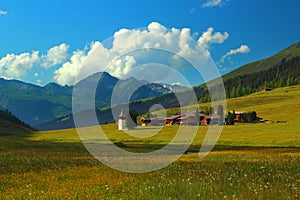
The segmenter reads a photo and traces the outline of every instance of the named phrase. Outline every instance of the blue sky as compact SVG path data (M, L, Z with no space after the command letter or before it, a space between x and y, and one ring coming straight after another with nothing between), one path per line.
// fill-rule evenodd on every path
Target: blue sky
M0 77L16 79L36 84L44 85L50 82L57 82L61 84L72 84L75 75L83 61L94 46L102 47L97 41L101 42L112 36L122 28L131 29L144 28L148 29L151 23L156 22L156 27L164 27L168 29L177 28L182 34L183 28L188 28L192 36L197 40L201 37L205 39L207 47L206 49L217 64L222 74L226 73L244 64L267 57L300 40L300 17L298 13L300 6L300 0L278 0L274 1L264 0L179 0L171 1L167 0L137 1L133 0L119 1L78 0L74 1L62 0L32 0L28 1L20 0L1 0L0 5ZM135 62L127 58L121 62L124 66ZM122 75L114 69L115 75ZM136 32L128 32L133 35Z

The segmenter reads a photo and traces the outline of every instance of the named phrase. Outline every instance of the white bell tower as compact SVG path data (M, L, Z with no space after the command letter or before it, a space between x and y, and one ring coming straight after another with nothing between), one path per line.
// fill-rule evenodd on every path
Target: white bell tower
M122 109L120 114L118 118L118 130L125 130L126 128L126 116L123 109Z

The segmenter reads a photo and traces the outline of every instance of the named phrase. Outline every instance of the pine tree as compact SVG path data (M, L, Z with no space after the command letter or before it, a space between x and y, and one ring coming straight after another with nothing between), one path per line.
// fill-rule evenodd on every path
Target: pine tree
M234 86L231 90L230 94L230 98L235 98L236 96L236 88Z

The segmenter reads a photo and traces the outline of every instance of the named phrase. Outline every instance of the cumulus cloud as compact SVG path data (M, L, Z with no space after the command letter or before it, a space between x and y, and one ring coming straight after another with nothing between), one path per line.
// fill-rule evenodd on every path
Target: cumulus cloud
M109 47L103 42L96 41L87 47L86 51L77 51L73 53L70 62L66 62L62 67L55 71L55 75L54 79L60 84L64 85L66 84L71 85L93 73L102 71L106 71L111 74L120 78L134 68L138 63L135 57L129 55L121 56L129 52L138 49L145 49L156 48L168 50L178 55L195 61L199 63L199 52L203 55L203 59L207 58L210 54L208 49L213 44L217 43L222 44L229 36L227 32L222 33L218 32L214 32L214 28L210 28L199 37L195 34L191 34L191 30L188 28L177 29L177 28L168 29L159 23L155 22L151 22L145 30L136 29L132 30L126 29L121 29L115 33L111 39Z
M69 48L69 46L63 43L57 46L55 46L49 49L45 55L39 55L39 51L32 51L32 53L26 52L27 53L22 53L18 55L12 54L8 54L0 59L0 77L4 77L8 79L12 79L19 78L26 75L28 70L32 68L34 66L40 66L44 68L47 68L61 64L63 64L69 56L67 52ZM38 75L40 74L37 73L33 74L35 77L40 76Z
M78 50L74 52L70 59L70 61L63 64L62 67L55 71L55 73L54 80L58 83L62 85L70 84L70 85L74 83L75 82L75 78L77 75L79 71L79 70L83 63L86 57L86 55L85 50Z
M0 10L0 16L3 15L5 15L9 13L6 11Z
M220 61L220 62L224 62L226 58L232 55L234 55L240 53L248 53L250 52L250 48L246 45L241 45L239 48L231 50L228 52L223 56L222 57Z
M205 49L209 49L209 46L214 43L222 44L224 41L228 39L229 35L227 32L222 33L218 32L214 33L214 28L210 27L202 34L198 41L199 45Z
M18 78L24 75L26 75L27 71L28 70L32 68L33 66L39 62L39 53L38 51L34 51L31 53L23 53L19 55L12 54L8 54L4 57L0 59L0 76L8 78Z
M223 2L221 1L223 0L209 0L201 6L204 8L207 8L212 7L221 6Z
M123 58L117 59L108 65L107 70L111 72L112 75L118 77L122 76L123 74L127 74L133 68L136 63L135 58L132 56L125 56L125 58Z
M58 64L62 64L66 60L68 56L68 52L69 46L64 43L63 43L58 46L55 46L49 49L47 53L47 54L42 56L42 61L41 66L45 68L47 68L58 65Z

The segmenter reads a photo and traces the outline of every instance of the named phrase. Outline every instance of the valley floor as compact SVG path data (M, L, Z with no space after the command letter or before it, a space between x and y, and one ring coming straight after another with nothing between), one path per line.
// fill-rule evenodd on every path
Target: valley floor
M196 135L187 153L183 155L175 162L160 170L148 173L140 174L123 173L112 169L106 166L93 157L84 147L75 129L17 134L0 134L0 199L263 199L300 199L300 193L300 113L300 85L276 89L270 92L254 94L239 98L229 99L227 103L227 110L246 111L256 111L260 117L273 121L284 121L288 123L252 124L237 124L233 126L225 126L213 150L205 157L201 159L197 155L205 137L208 127L203 126L197 127L188 126L184 127L184 134L191 134L196 129ZM147 127L126 132L118 131L116 125L105 125L100 128L114 144L129 151L140 152L149 152L160 148L169 143L178 131L179 126L165 127ZM100 127L90 127L80 129L90 134L89 141L106 140L93 132ZM169 109L167 113L177 112L177 109ZM211 105L203 104L203 108Z
M198 158L198 152L207 127L200 127L197 136L189 150L189 154L182 155L179 160L161 170L144 174L133 174L116 171L102 164L91 155L87 151L80 142L75 129L23 134L12 134L0 137L0 199L299 199L300 185L300 150L299 123L289 127L285 124L240 124L233 127L225 127L216 147L209 155L202 159ZM166 127L158 135L146 140L133 140L113 129L114 125L102 126L112 141L121 142L125 148L135 151L149 150L149 148L157 148L161 145L165 144L176 131L176 127Z

